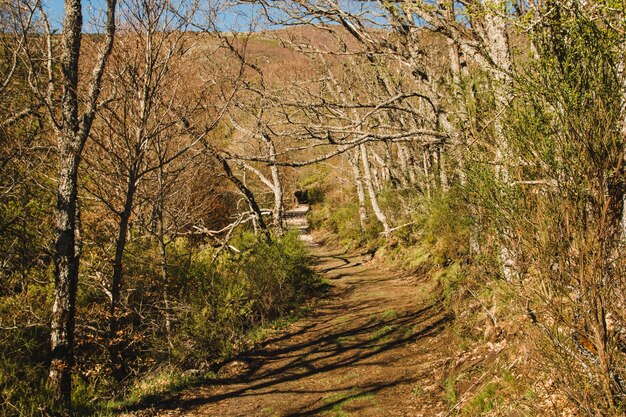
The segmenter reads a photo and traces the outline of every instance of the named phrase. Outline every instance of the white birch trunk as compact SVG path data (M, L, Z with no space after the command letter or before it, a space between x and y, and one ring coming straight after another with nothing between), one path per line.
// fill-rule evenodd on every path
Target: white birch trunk
M484 20L485 38L487 45L488 52L494 65L491 69L493 76L493 87L495 102L494 134L496 142L496 153L495 158L496 172L500 180L506 183L509 181L509 171L506 164L511 162L502 119L502 114L510 102L512 81L510 71L512 66L505 14L506 2L499 0L486 0L483 5L486 9Z
M510 71L512 66L506 20L506 2L499 0L487 0L483 3L485 8L484 23L484 37L489 54L494 65L491 69L493 76L493 86L495 105L494 135L496 143L495 161L497 178L504 184L508 184L510 180L510 175L507 163L511 164L508 142L505 134L502 116L510 101L512 80L510 76ZM515 264L514 255L507 243L502 243L499 254L502 267L502 273L506 281L512 281L515 275Z
M284 234L284 213L283 190L278 166L274 164L270 166L272 178L273 186L271 187L274 195L274 207L273 212L274 222L280 235ZM276 162L277 154L275 146L272 140L264 133L262 136L268 147L270 154L270 159Z
M380 209L372 180L372 177L366 145L361 143L360 147L361 157L363 166L365 183L370 197L370 201L375 215L382 225L384 234L387 235L390 233L390 228L385 215L381 209Z
M401 185L406 188L410 183L414 182L412 176L411 178L411 173L409 165L409 161L408 152L405 146L399 143L397 147L398 151L398 160L399 160L401 176L400 177Z
M360 168L358 151L348 152L348 159L352 169L358 201L360 226L362 230L365 230L367 219L366 200Z

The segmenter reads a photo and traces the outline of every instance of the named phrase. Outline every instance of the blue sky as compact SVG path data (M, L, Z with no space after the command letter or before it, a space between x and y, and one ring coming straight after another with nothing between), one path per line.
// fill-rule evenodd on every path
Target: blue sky
M61 26L61 21L63 16L63 12L64 6L63 0L44 0L43 2L44 8L46 11L51 24L57 28Z
M256 7L251 4L241 4L229 9L225 13L221 13L219 17L221 29L226 30L234 30L245 31L249 30L251 21L250 16ZM98 21L97 17L101 17L105 6L103 0L83 0L84 32L98 32L97 27L93 25L93 22ZM61 30L64 13L64 0L43 0L43 5L53 29Z
M231 7L220 13L218 26L220 30L231 31L250 31L251 16L254 16L257 6L247 2L247 4L241 4ZM99 28L92 23L102 19L104 7L104 0L83 0L84 31L89 33L98 32ZM64 13L64 0L43 0L43 4L53 29L60 30ZM340 0L342 5L346 10L367 9L371 10L376 9L376 2L368 2L349 0ZM214 0L200 0L205 2L209 2ZM257 13L257 20L259 16Z

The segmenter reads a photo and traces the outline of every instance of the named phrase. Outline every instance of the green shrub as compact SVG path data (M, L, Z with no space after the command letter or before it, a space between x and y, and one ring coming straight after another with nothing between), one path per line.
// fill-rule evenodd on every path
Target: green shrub
M188 365L230 356L244 341L246 332L255 327L264 325L276 318L289 312L304 301L312 292L315 286L315 277L310 267L306 250L296 233L289 233L280 239L276 238L271 243L248 232L232 240L231 245L241 251L225 253L212 265L213 248L205 248L194 255L187 273L187 294L179 307L182 312L177 318L180 330L176 337L176 355L178 360Z

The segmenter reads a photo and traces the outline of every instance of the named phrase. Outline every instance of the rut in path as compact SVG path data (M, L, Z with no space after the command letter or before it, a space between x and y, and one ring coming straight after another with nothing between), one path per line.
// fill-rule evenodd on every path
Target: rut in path
M291 325L257 348L227 365L217 380L204 386L191 389L161 403L156 411L158 415L231 417L277 416L442 416L446 410L440 382L440 372L446 358L442 352L445 339L442 332L448 319L437 305L427 303L414 277L406 277L368 264L362 256L347 255L310 243L311 251L316 260L316 270L331 284L331 288L317 304L309 316ZM302 213L291 216L300 218Z

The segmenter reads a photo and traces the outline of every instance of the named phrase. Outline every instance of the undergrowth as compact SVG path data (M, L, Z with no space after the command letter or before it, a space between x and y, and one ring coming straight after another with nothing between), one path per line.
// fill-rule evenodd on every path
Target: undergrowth
M154 254L145 253L134 269L130 262L129 277L134 273L137 280L127 283L135 289L129 296L144 298L142 312L128 311L122 336L127 344L127 366L133 371L124 381L116 382L100 368L94 368L90 355L101 360L104 347L95 342L78 344L78 369L74 381L73 406L75 415L105 415L146 404L169 394L214 378L217 366L270 335L275 329L284 326L306 312L306 303L321 286L311 267L307 251L295 232L280 237L275 236L269 241L246 232L230 240L232 250L223 252L214 260L215 248L209 245L199 246L183 238L171 243L169 257L171 278L167 290L170 296L167 327L162 306L163 287L147 262ZM2 332L0 342L0 416L35 416L54 408L45 401L49 398L44 384L33 381L46 381L49 331L46 327L32 327L20 331ZM82 287L78 298L83 304L78 307L85 310L91 301L99 299L91 287ZM13 299L3 298L1 308L8 308ZM143 313L141 325L132 316Z

